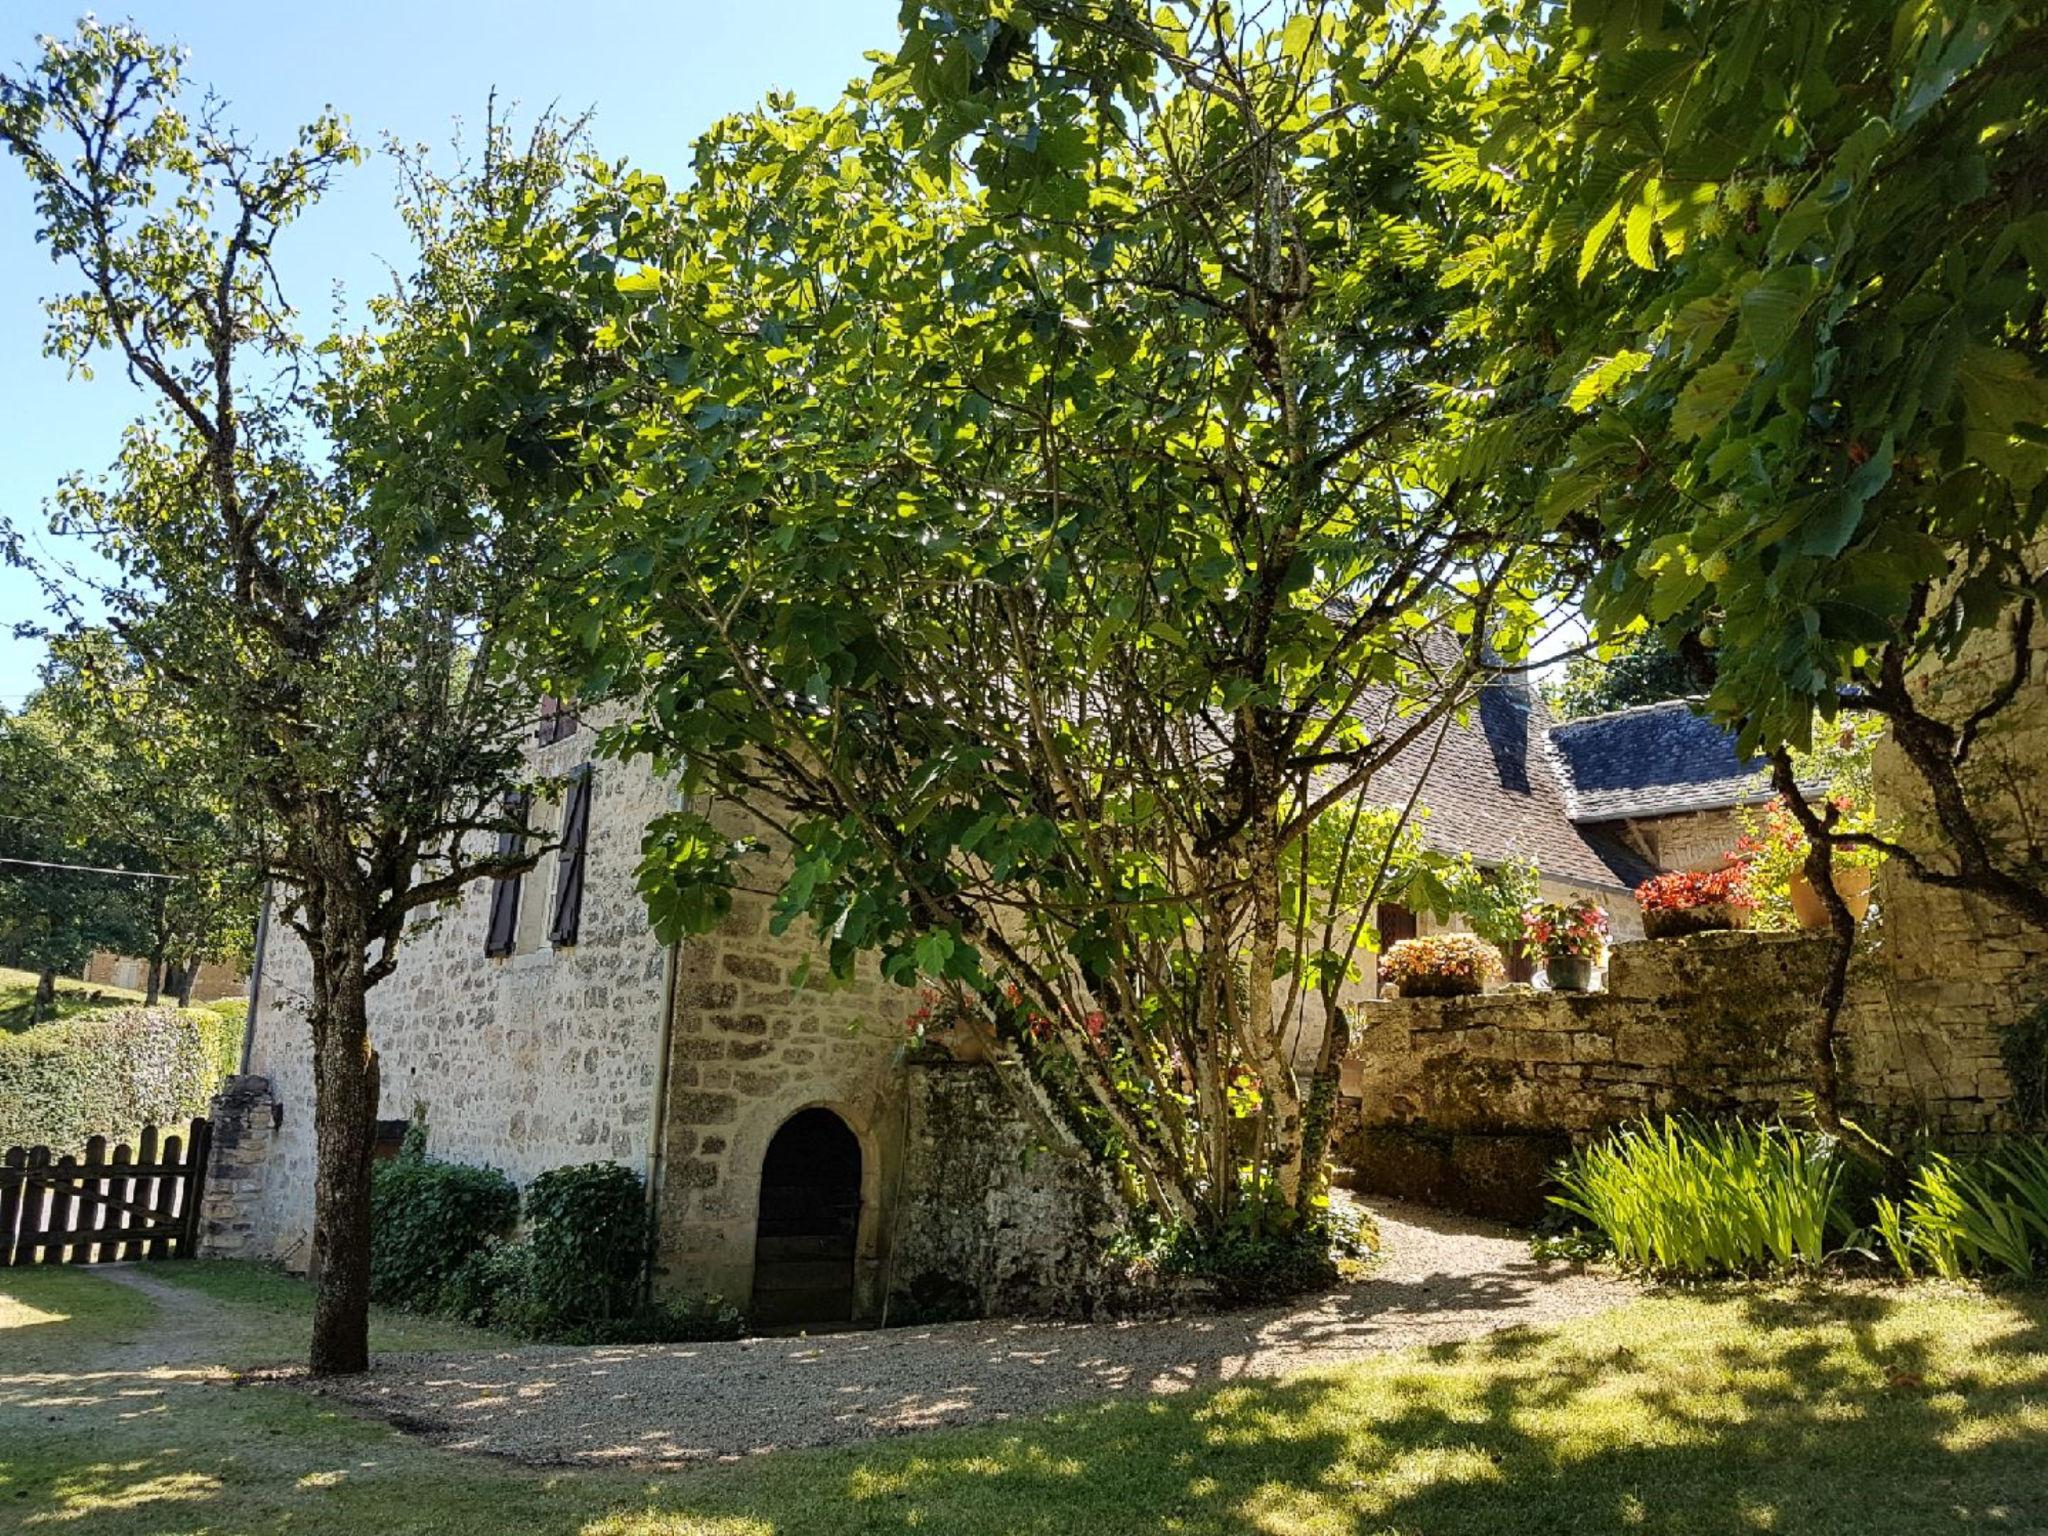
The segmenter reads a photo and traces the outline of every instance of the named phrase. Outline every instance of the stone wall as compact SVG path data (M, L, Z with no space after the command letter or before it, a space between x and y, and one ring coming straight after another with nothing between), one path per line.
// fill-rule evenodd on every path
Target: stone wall
M1878 872L1879 953L1853 1000L1862 1037L1887 1044L1890 1079L1901 1092L1930 1075L1959 1086L1956 1096L1927 1104L1927 1120L1937 1131L1970 1133L1997 1124L2010 1092L1999 1049L2003 1028L2048 1000L2048 936L1995 903L1918 881L1894 860ZM2030 679L1985 728L1962 775L1968 797L2010 866L2048 864L2048 624L2036 623L2032 633ZM1952 866L1920 777L1890 743L1880 743L1872 771L1876 800L1889 832L1939 870ZM2010 642L2003 629L1976 635L1957 660L1914 680L1926 709L1957 723L2009 678ZM2048 555L2046 544L2033 552L2037 567ZM1973 1097L1959 1090L1974 1082Z
M82 979L91 984L143 992L147 987L149 962L144 958L120 955L103 950L94 952L84 968ZM245 997L249 976L237 965L214 961L202 961L190 993L195 1003L206 1003Z
M1795 1115L1811 1081L1808 1052L1827 960L1827 939L1811 934L1717 933L1615 946L1606 991L1579 995L1513 991L1466 999L1394 999L1361 1010L1358 1043L1347 1069L1346 1091L1355 1100L1338 1153L1359 1187L1519 1219L1541 1215L1543 1171L1568 1148L1622 1121L1669 1112ZM1861 957L1842 1024L1845 1099L1864 1120L1897 1134L1922 1128L1952 1140L1996 1131L2005 1123L2003 1074L1980 1029L1961 1030L1937 1015L1912 1017L1886 1004L1888 970L1882 951Z
M278 1132L275 1101L266 1077L237 1074L226 1079L208 1111L212 1129L207 1175L199 1217L199 1252L204 1258L268 1258L271 1244L264 1223L275 1138Z
M915 995L882 980L869 961L845 982L830 978L823 954L804 932L772 933L769 898L742 891L728 919L713 934L687 940L680 948L667 1079L667 1126L660 1169L658 1283L673 1294L719 1295L745 1306L750 1294L762 1165L772 1136L800 1109L829 1108L852 1130L861 1147L861 1214L856 1248L855 1317L878 1318L884 1291L887 1197L900 1187L905 1108L904 1020L915 1007ZM713 820L737 836L761 830L744 811L728 803L710 811ZM747 884L757 891L774 887L774 872L766 860Z
M1009 1315L1087 1317L1123 1302L1126 1287L1119 1271L1104 1259L1105 1242L1119 1230L1119 1210L1095 1163L1050 1121L1017 1068L926 1059L913 1064L908 1077L904 1191L892 1214L888 1308L892 1322Z
M1633 847L1660 870L1710 870L1721 866L1743 832L1737 812L1731 809L1716 809L1667 816L1636 818L1622 823L1624 835Z
M652 1166L667 953L652 933L634 880L648 819L672 806L675 797L644 766L596 763L579 942L557 949L544 940L557 860L550 854L524 879L519 952L503 958L484 957L491 885L479 880L460 902L414 924L395 974L370 994L371 1039L380 1057L381 1117L400 1120L424 1110L433 1155L500 1168L522 1184L541 1171L565 1164L612 1158L644 1173ZM281 1114L259 1220L272 1256L301 1267L309 1257L314 1137L309 1034L302 1009L311 977L307 953L283 922L270 923L249 1070L269 1079ZM563 775L590 757L593 734L587 728L536 753L542 774Z

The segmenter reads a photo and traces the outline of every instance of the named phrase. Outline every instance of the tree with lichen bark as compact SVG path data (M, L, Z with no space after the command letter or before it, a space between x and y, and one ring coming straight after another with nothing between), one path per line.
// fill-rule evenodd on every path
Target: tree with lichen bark
M36 237L79 283L49 303L48 350L80 372L109 355L147 402L105 475L69 479L53 501L52 532L86 542L116 573L106 580L49 562L38 567L60 619L78 627L86 582L152 696L205 731L227 795L250 803L268 830L263 867L312 962L308 1014L316 1095L314 1371L347 1373L366 1367L370 1158L377 1101L367 998L396 969L408 924L483 876L515 872L532 861L477 854L504 825L504 794L518 772L532 695L505 680L497 618L522 554L464 479L433 455L393 455L388 444L432 407L407 388L407 351L346 335L316 350L301 339L271 263L276 243L358 153L339 119L322 115L280 153L261 155L227 125L212 97L195 119L180 110L181 57L129 27L84 21L71 39L45 39L36 64L0 78L0 140L26 171L41 223ZM420 180L408 213L423 245L419 274L374 307L384 325L479 278L466 254L440 246L435 199L452 191ZM481 199L527 197L560 163L546 139L527 157L495 153L462 190Z

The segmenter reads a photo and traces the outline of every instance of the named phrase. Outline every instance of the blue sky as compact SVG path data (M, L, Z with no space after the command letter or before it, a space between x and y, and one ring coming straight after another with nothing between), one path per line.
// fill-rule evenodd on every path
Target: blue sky
M189 48L188 81L228 99L235 122L265 143L281 144L295 125L331 103L368 144L390 131L406 141L446 146L456 117L478 122L490 92L531 112L553 103L570 112L593 108L596 148L680 181L687 174L689 142L718 115L754 104L770 88L823 102L864 68L862 53L894 45L897 0L388 0L317 6L287 0L137 0L125 13L154 36ZM0 507L22 528L41 528L40 504L64 473L103 467L140 399L115 369L81 382L41 356L41 298L63 279L33 240L34 212L14 162L0 159ZM376 159L359 168L293 232L280 256L286 282L312 330L325 318L334 283L358 297L381 282L386 261L403 264L408 247L391 209L390 167ZM0 705L14 707L32 686L42 647L12 639L12 624L40 613L40 595L24 573L0 569ZM0 57L10 65L30 59L37 33L66 33L87 3L8 0L0 8ZM124 14L102 0L98 15Z

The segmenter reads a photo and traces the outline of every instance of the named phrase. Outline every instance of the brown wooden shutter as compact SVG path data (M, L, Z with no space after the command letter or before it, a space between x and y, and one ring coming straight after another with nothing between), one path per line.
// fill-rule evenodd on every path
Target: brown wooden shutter
M592 768L587 763L578 767L572 776L565 805L554 911L550 932L551 942L559 946L577 943L584 886L585 858L592 786Z
M542 698L540 720L537 736L540 744L545 745L556 743L574 734L579 729L580 719L574 707L552 696Z
M504 957L515 950L522 879L518 876L494 879L486 942L486 957ZM503 807L506 818L520 827L526 823L529 800L525 794L514 792L504 796ZM516 856L524 852L525 838L521 831L507 829L499 834L497 851L500 857Z
M1378 905L1375 927L1379 930L1382 952L1396 942L1417 937L1418 927L1416 915L1400 903L1384 902Z

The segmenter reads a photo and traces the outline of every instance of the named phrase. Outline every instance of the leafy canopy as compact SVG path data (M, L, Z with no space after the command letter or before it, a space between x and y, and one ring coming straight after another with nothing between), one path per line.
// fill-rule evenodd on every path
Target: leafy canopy
M1467 22L1492 66L1473 136L1431 164L1438 185L1494 185L1513 206L1512 225L1467 244L1451 271L1469 301L1458 330L1485 342L1486 369L1530 454L1555 466L1543 493L1546 518L1607 551L1587 606L1606 635L1646 625L1715 645L1720 665L1710 704L1758 748L1808 743L1813 713L1833 715L1843 686L1872 676L1883 647L1912 659L1952 648L2034 589L2048 462L2041 298L2048 238L2039 174L2048 42L2031 8L1944 0L1684 0L1577 0L1569 6L1502 5Z
M1376 767L1441 728L1499 657L1523 650L1559 568L1521 523L1527 477L1473 439L1472 359L1448 339L1442 262L1493 218L1493 196L1438 191L1417 176L1417 150L1465 112L1481 82L1476 59L1436 39L1428 8L1283 7L1237 29L1209 7L911 7L901 54L828 111L783 102L718 124L699 144L691 190L601 165L579 205L500 226L509 281L464 340L469 354L503 359L521 387L467 418L467 441L542 443L505 492L563 537L537 587L532 640L588 692L636 701L612 749L650 754L754 814L677 812L654 829L644 887L666 933L714 924L771 843L777 926L815 925L838 972L875 950L887 976L951 981L1009 1026L1033 1018L1162 1211L1219 1221L1271 1175L1291 1202L1315 1186L1290 1052L1308 1002L1348 974L1359 930L1305 899L1391 868L1389 829L1364 811ZM1243 1169L1231 1124L1263 1124Z

